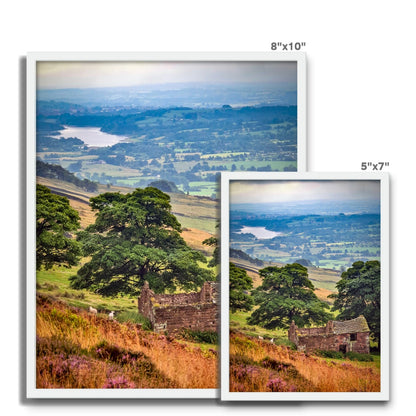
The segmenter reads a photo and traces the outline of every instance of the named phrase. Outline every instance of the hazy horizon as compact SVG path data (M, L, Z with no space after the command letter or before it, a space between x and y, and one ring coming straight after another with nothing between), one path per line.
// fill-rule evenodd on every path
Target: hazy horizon
M206 61L196 62L192 61L176 62L172 61L144 62L77 62L56 61L58 62L38 62L37 67L37 90L92 88L103 88L137 86L177 83L204 83L209 84L234 83L265 83L284 84L296 88L297 82L297 62L260 61L256 62L246 62Z
M230 180L230 204L252 204L254 195L257 204L262 204L286 202L331 201L345 201L349 200L368 201L373 201L379 204L380 198L380 182L372 180Z

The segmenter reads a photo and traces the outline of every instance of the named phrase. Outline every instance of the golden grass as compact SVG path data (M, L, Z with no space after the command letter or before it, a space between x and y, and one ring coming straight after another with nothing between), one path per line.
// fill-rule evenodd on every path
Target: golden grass
M330 295L336 292L334 292L327 289L321 288L316 288L314 291L314 292L318 298L319 299L325 302L331 303L332 305L333 301L333 300L327 297Z
M182 234L185 240L192 248L210 253L210 248L201 244L203 240L210 237L216 230L215 225L219 217L218 202L211 199L182 194L169 194L171 198L172 212L179 217L177 218L183 226L187 228ZM47 186L53 191L66 196L69 200L71 206L79 212L81 220L81 227L85 228L89 225L95 223L95 213L91 209L89 203L90 198L99 194L107 192L119 192L123 194L132 192L133 188L113 186L98 185L98 191L94 193L88 192L68 182L55 179L37 177L37 183Z
M186 228L181 234L181 235L190 247L196 250L202 251L206 254L211 256L215 247L202 244L203 241L213 236L211 234L205 231L200 230L193 228Z
M302 391L325 392L375 392L380 391L380 369L376 362L363 363L347 360L329 360L291 350L289 347L274 345L267 342L245 336L239 333L230 336L230 391L271 391L267 384L271 380L281 379L283 388L275 391Z
M103 317L92 315L85 311L67 307L64 303L50 301L43 297L39 299L37 310L37 338L47 345L48 353L40 354L37 359L38 387L43 388L100 388L110 379L116 378L123 388L133 387L138 388L217 388L217 353L213 350L204 351L200 348L189 343L178 342L174 338L145 331L135 324L121 324ZM120 349L127 354L144 356L141 371L147 370L139 377L141 373L136 370L137 363L133 361L121 364L97 358L96 353L98 344L103 343L112 347ZM59 350L70 346L77 351L76 357L62 355ZM76 377L71 373L63 378L58 376L62 371L67 372L75 366L71 360L76 360ZM58 340L58 347L50 347ZM81 371L83 366L86 371Z

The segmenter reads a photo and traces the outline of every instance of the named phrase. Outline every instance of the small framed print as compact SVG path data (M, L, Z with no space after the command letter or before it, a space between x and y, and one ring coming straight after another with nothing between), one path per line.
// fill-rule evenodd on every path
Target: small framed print
M219 178L222 171L297 171L306 169L306 57L300 53L33 53L27 59L27 397L34 398L213 398L218 397L219 317L218 264Z
M389 187L387 174L337 173L239 173L223 173L221 187L221 308L222 312L221 375L221 401L280 401L347 400L389 401Z

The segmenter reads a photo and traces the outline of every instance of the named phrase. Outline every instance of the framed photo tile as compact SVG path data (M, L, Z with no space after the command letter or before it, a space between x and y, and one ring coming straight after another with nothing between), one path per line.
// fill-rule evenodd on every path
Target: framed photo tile
M222 316L221 339L221 401L283 401L347 400L384 401L389 399L389 187L387 173L230 173L222 174L221 215L221 304Z
M220 221L219 198L219 176L224 171L304 171L306 167L306 56L300 53L48 53L29 53L27 62L27 398L218 398L219 333L218 226Z

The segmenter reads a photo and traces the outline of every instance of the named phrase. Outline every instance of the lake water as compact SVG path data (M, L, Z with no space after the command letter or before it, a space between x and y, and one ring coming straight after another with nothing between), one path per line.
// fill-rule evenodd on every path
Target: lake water
M100 147L111 146L121 141L126 139L128 137L109 134L101 131L99 127L71 127L65 126L65 129L59 132L59 137L70 138L75 137L81 140L88 146Z
M273 238L277 236L283 235L283 233L268 230L264 227L253 227L243 226L243 228L237 233L240 234L252 234L258 239L269 239Z

